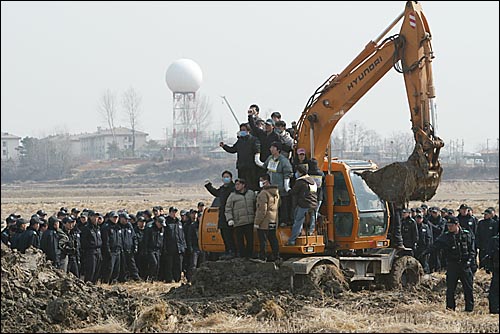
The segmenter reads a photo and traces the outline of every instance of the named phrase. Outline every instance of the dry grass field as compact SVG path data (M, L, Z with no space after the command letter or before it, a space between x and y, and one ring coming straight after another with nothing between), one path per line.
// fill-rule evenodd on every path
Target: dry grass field
M200 332L309 332L383 332L387 333L406 332L449 333L499 332L498 316L488 314L487 292L491 276L480 270L475 275L475 310L471 313L463 312L464 303L461 291L457 296L457 312L445 311L445 273L434 273L426 278L423 288L413 291L347 291L338 298L323 296L303 297L277 291L264 293L258 291L240 296L213 298L179 298L168 294L169 289L179 287L179 284L151 283L126 283L118 287L99 284L100 288L117 294L116 289L142 307L136 307L133 322L111 315L104 320L90 324L85 322L68 327L51 327L51 330L63 332ZM18 185L3 185L1 189L1 214L2 218L13 212L28 217L41 208L50 214L54 213L61 207L90 208L104 213L111 210L126 209L132 213L159 205L166 207L174 205L182 209L195 208L198 201L203 201L209 206L213 197L200 185L146 185L114 186L105 184L98 186L79 185L71 186L48 183L42 184L33 183ZM493 205L498 212L499 204L499 185L496 181L443 181L433 199L426 204L457 209L462 202L471 205L479 218L484 209ZM2 297L2 326L7 315L3 315L4 300ZM4 261L2 261L2 281L4 277ZM7 332L16 331L11 326ZM422 203L410 203L416 207Z

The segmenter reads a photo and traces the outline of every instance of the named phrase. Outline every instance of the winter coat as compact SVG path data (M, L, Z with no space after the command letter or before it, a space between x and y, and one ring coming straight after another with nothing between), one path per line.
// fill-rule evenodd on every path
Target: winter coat
M257 196L256 201L256 206L255 219L254 224L259 225L258 229L267 230L275 228L278 221L278 215L279 193L277 185L270 185L264 187Z
M154 222L152 225L148 225L144 230L144 246L146 253L150 254L154 252L159 252L162 250L164 241L164 227L158 228Z
M254 168L258 168L255 164L254 157L256 153L260 153L260 143L258 139L251 135L240 137L233 146L223 145L222 147L226 152L231 153L237 153L236 169Z
M86 255L93 254L97 254L101 252L102 242L102 238L100 228L98 225L95 225L90 222L83 226L80 237L82 253Z
M101 231L102 245L101 250L102 248L102 253L106 258L110 258L112 253L119 253L123 250L122 232L121 227L116 223L112 223L109 222L102 225L104 226L99 230Z
M17 246L17 248L21 253L25 253L26 249L32 246L35 248L40 248L40 237L38 233L38 232L31 228L28 228L28 229L21 233Z
M138 244L134 229L131 223L127 222L126 224L118 223L119 227L121 228L122 234L122 247L124 252L127 253L137 253L138 249Z
M290 162L287 158L280 154L277 159L271 155L267 158L264 164L264 168L270 176L270 183L278 186L280 196L286 195L284 187L284 180L292 178L292 166Z
M217 190L211 183L205 185L206 189L214 196L220 198L219 217L218 224L218 228L228 228L227 222L225 214L225 208L226 202L229 196L234 190L234 182L230 182L229 184L220 186Z
M259 128L256 124L255 119L252 115L248 115L248 122L250 126L252 131L252 135L258 138L260 142L260 148L261 146L260 154L260 158L261 162L265 162L267 158L271 155L270 151L270 147L273 142L281 142L279 135L274 131L268 133L264 130Z
M165 235L164 244L164 248L165 254L169 255L180 254L184 253L187 247L182 222L177 218L172 218L171 216L167 216L166 219Z
M318 203L317 200L317 185L313 178L307 174L305 174L297 179L293 187L290 192L290 196L292 194L293 206L294 207L298 206L302 208L308 208L315 209Z
M477 231L477 224L473 217L469 215L463 215L459 214L457 217L459 221L459 223L462 228L471 232L475 235Z
M422 252L431 246L432 246L433 242L433 236L431 227L428 224L424 223L418 224L417 222L417 227L419 235L417 243L416 256L417 257L419 257Z
M242 226L250 224L254 225L255 215L255 209L256 199L255 192L251 190L246 190L242 193L235 191L230 194L227 200L225 211L225 214L227 221L232 220L234 221L234 227Z
M410 217L407 217L401 220L401 232L404 246L410 248L414 251L416 250L417 243L418 243L419 236L419 232L417 226L417 224L414 219Z
M69 243L69 238L61 229L55 230L50 228L43 233L40 243L40 247L45 254L47 259L52 261L56 266L60 264L62 259L67 255L63 253L63 249L67 248L66 243Z
M187 232L186 241L187 247L189 252L194 253L192 252L200 251L199 244L199 222L200 221L196 220L194 222L190 222L190 223L187 227Z
M483 219L479 221L477 229L476 237L475 242L476 240L476 247L479 249L485 250L488 248L488 244L493 236L498 234L498 222L491 218L487 219Z

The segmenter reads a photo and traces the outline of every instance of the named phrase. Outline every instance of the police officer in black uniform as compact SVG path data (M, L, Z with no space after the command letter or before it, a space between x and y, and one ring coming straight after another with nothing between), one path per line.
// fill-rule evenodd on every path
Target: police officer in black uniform
M84 280L96 283L100 276L102 257L101 251L102 241L101 232L97 222L97 215L95 211L89 209L88 213L90 221L82 228L81 235L81 247L83 263L82 264L83 268Z
M418 234L419 235L417 243L417 248L415 253L415 257L419 260L426 274L430 274L429 258L429 254L424 253L433 243L433 235L430 227L428 223L424 221L424 216L419 212L416 216L416 219Z
M485 219L479 220L478 224L476 236L476 245L479 252L479 268L483 268L484 266L483 260L486 256L490 241L492 237L498 234L498 221L493 220L493 211L490 209L486 209L483 213Z
M64 252L68 258L67 273L73 273L76 277L80 277L80 231L76 227L76 221L73 217L69 216L62 219L63 227L63 232L67 234L69 241L65 245L63 249Z
M432 230L433 240L437 240L441 234L445 231L446 227L446 223L445 219L441 216L439 208L435 207L431 207L429 210L430 213L428 217L428 224ZM430 272L440 271L443 266L441 262L442 255L442 251L439 251L432 254L429 259Z
M488 298L489 302L489 310L491 314L499 314L499 235L497 229L497 233L495 236L491 237L488 244L487 253L483 260L485 268L487 273L492 272L492 277L490 285Z
M172 281L179 282L181 277L183 257L187 244L186 246L185 236L182 223L176 214L179 210L175 207L169 207L169 215L165 218L166 225L163 251L165 255L165 271L165 281L170 284Z
M145 226L146 220L145 222L145 218L142 214L137 216L137 222L134 227L134 231L137 239L137 243L138 249L136 254L134 255L136 264L138 269L139 276L143 279L146 279L147 275L147 255L144 240Z
M465 299L465 312L472 312L474 307L473 288L473 275L471 267L475 262L476 252L474 238L474 234L466 230L461 227L457 218L452 216L446 217L447 223L447 231L438 238L431 247L425 251L431 253L439 249L442 249L447 259L447 265L446 282L447 286L446 297L446 309L455 310L456 305L455 300L455 291L459 278L463 288Z
M121 269L122 254L123 248L122 234L123 234L121 227L118 223L118 215L115 210L108 213L108 220L103 225L101 229L102 246L101 248L102 256L101 277L103 283L113 284L117 282L118 280Z
M159 276L160 260L160 256L163 248L164 234L164 230L166 227L165 218L162 216L156 216L152 224L146 226L144 234L144 246L146 250L146 253L148 269L147 280L150 280L152 282L158 280Z
M119 214L119 224L121 228L122 234L122 245L123 251L122 251L120 271L119 282L125 282L131 279L136 281L140 280L137 266L135 262L135 255L138 251L138 244L134 229L130 221L131 217L127 212L123 212Z
M474 234L475 237L475 235L477 227L477 223L471 215L467 214L467 211L469 207L465 204L461 204L458 210L459 214L457 216L459 223L462 228L463 229L468 230Z
M419 236L417 227L416 223L414 219L410 217L410 210L406 208L402 210L401 230L403 241L404 246L413 250L413 254L415 254L418 240Z
M29 247L40 248L40 236L38 233L39 226L42 221L37 214L36 214L31 217L28 229L27 229L20 235L18 244L17 248L21 253L25 253L25 252Z

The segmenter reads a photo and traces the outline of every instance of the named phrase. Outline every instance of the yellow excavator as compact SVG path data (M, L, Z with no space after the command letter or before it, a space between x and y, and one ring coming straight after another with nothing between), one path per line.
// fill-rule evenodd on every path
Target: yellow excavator
M326 186L326 199L322 204L315 234L298 236L295 246L286 246L291 233L291 226L279 227L277 233L281 255L285 260L282 265L293 268L295 279L309 275L316 277L330 267L341 268L350 283L361 282L382 282L387 288L418 284L423 274L421 266L408 249L392 247L388 236L390 225L396 213L395 208L401 208L411 200L426 201L434 196L441 179L442 169L438 160L440 149L445 145L436 133L435 89L433 83L432 67L433 53L429 26L420 4L415 1L407 1L403 12L373 41L369 42L361 52L341 73L330 76L311 96L299 119L296 136L297 147L305 148L308 156L323 162ZM331 135L339 120L392 68L403 75L405 83L415 143L413 152L406 162L396 162L379 169L372 161L340 160L331 156ZM224 252L224 243L217 227L218 208L213 206L205 209L199 229L199 246L204 252ZM403 19L399 34L386 37L388 32ZM255 237L255 250L258 251L258 238Z

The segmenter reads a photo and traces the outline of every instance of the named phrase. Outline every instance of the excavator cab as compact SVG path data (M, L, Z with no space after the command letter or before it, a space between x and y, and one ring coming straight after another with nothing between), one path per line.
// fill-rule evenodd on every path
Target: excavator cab
M321 213L326 217L333 217L332 221L327 221L326 228L327 239L333 243L333 250L350 250L387 247L389 243L387 236L389 225L389 213L387 203L374 193L361 176L360 172L374 170L378 167L372 162L352 160L334 160L331 164L331 173L333 177L333 197L327 196L327 203L322 204ZM327 180L327 188L332 186ZM325 160L325 165L329 164Z

